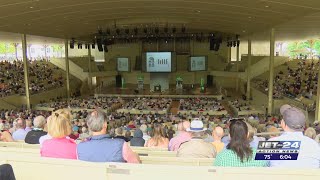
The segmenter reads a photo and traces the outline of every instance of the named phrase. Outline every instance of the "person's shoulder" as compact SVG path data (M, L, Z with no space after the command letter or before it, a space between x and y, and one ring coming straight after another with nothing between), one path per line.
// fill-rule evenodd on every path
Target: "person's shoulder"
M233 154L231 155L236 154L231 150L229 149L225 149L223 150L218 154L227 155Z
M276 141L286 139L285 135L281 135L279 136L270 138L270 139L267 140L269 141Z
M306 141L311 145L315 146L315 148L320 149L320 147L319 143L318 143L313 139L309 137L305 136L303 136L303 140Z

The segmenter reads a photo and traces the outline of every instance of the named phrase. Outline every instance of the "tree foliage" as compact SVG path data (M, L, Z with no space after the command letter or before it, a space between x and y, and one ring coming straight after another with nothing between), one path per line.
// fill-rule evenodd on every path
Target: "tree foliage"
M312 55L310 56L316 55L320 55L320 41L318 40L305 40L307 41L292 42L288 44L287 49L290 57L294 58L300 55Z

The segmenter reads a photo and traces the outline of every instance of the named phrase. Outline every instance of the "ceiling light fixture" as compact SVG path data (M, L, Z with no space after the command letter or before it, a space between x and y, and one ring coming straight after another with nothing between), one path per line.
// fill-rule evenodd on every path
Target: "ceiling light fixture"
M267 6L266 4L265 8L269 8L268 4Z
M35 8L31 6L32 7L28 7L31 9Z

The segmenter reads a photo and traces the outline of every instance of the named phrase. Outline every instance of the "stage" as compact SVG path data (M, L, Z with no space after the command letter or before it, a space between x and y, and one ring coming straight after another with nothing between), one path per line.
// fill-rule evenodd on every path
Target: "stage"
M220 93L219 93L217 89L213 87L207 88L205 88L204 92L201 92L200 89L199 85L194 85L193 87L190 85L184 85L183 90L178 91L176 90L176 86L177 85L173 84L169 86L169 90L161 92L150 92L150 86L148 85L144 85L143 90L141 89L139 90L137 85L135 84L126 84L126 86L122 88L111 86L106 87L106 86L96 88L94 93L97 94L103 94L107 95L109 94L130 95L179 95L204 96L209 96L211 95L216 96L222 94Z

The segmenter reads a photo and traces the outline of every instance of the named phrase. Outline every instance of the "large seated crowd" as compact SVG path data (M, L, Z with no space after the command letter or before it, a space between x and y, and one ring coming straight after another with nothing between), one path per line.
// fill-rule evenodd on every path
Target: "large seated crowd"
M190 98L186 99L181 99L180 101L180 105L179 109L184 111L188 110L199 111L220 111L225 110L225 109L218 100L217 100L213 98Z
M229 105L238 112L249 112L244 116L230 117L230 114L220 116L201 113L196 114L188 113L179 113L175 115L169 113L172 103L172 99L164 98L132 98L128 99L104 97L89 97L85 98L72 98L68 101L60 99L38 105L38 107L53 108L52 112L43 110L0 110L0 141L14 143L23 142L29 144L39 144L40 151L39 155L43 157L78 160L92 162L142 163L142 156L133 149L139 147L171 152L178 158L202 158L209 159L212 166L235 167L272 167L295 168L320 168L320 123L314 123L308 129L305 116L299 109L284 104L280 110L281 116L266 116L255 112L253 106L244 101L239 100L229 101ZM288 76L283 71L276 75L274 96L279 97L284 95L296 98L302 96L311 99L316 88L317 76L316 71L319 64L299 62L298 69L287 68ZM297 161L279 161L255 160L259 141L301 141L301 148ZM33 93L47 89L50 83L52 87L63 85L63 76L56 77L48 62L30 62L31 89ZM224 107L217 99L202 97L180 99L179 111L225 111ZM17 78L23 84L22 62L17 61L12 62L2 62L0 68L6 70L6 72L1 71L0 81L5 84ZM2 96L19 93L24 93L24 88L19 86L18 91L7 93L4 89L8 87L3 85L1 90ZM110 108L117 104L120 109L129 111L116 111ZM131 113L131 110L144 111L139 114ZM44 85L39 89L33 84ZM258 135L266 132L270 133L266 135ZM158 113L162 110L166 113ZM14 86L9 87L14 90Z
M74 97L69 100L70 101L64 100L52 100L51 102L39 104L38 107L45 107L57 109L61 109L71 107L69 108L89 109L94 109L98 107L103 109L108 110L112 105L119 104L123 103L123 100L121 98L97 97L90 97L84 98Z
M135 99L131 99L124 104L122 108L124 109L133 110L131 109L139 110L158 111L165 111L169 109L171 105L172 99L162 98L133 98Z
M316 95L317 84L318 78L318 73L320 62L316 62L312 61L311 62L305 61L299 61L291 67L288 65L286 65L286 69L281 70L275 75L274 84L274 89L273 94L274 98L280 98L284 96L300 99L298 98L303 97L310 99L312 99L314 95ZM259 80L258 85L268 92L268 80Z
M39 60L35 61L29 61L29 81L30 79L29 85L30 93L33 94L44 91L54 88L63 86L65 80L60 71L58 67L56 67L47 61L45 60ZM25 94L24 71L23 66L23 62L19 60L9 61L4 60L0 62L0 97L2 97L17 94Z
M93 162L116 162L139 163L141 157L132 150L135 146L164 149L175 152L178 158L216 158L212 162L213 166L254 167L300 167L319 168L320 160L320 150L319 141L320 125L314 123L314 127L306 128L306 122L304 114L299 110L288 105L283 105L280 110L282 118L275 117L251 116L246 119L241 117L228 119L224 117L196 115L141 114L119 113L113 112L108 115L100 109L96 109L91 112L83 111L72 111L68 109L60 109L53 112L21 110L17 111L1 110L1 140L6 142L21 141L31 144L40 144L40 156L45 157L71 159L76 159ZM258 143L263 140L279 140L302 141L299 157L297 161L274 161L254 160ZM266 136L258 136L256 132L272 132ZM164 104L169 101L162 100Z

